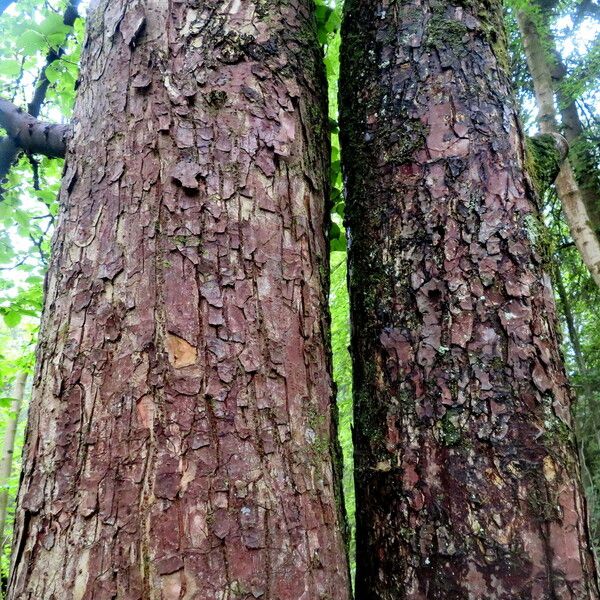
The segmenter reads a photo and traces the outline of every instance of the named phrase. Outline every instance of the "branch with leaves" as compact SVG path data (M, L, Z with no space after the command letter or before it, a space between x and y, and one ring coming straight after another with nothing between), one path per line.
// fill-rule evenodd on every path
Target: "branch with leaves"
M37 118L43 105L50 82L47 75L47 69L64 55L64 47L51 48L46 57L46 63L40 73L36 85L34 95L27 108L30 117ZM21 150L33 153L37 152L25 147L17 140L8 128L4 127L8 131L8 136L0 139L0 182L4 180L18 157ZM69 0L63 16L63 24L68 27L72 27L78 17L78 6L81 0ZM60 157L64 156L64 147L61 153L55 154L38 150L43 155ZM0 2L0 14L12 2Z

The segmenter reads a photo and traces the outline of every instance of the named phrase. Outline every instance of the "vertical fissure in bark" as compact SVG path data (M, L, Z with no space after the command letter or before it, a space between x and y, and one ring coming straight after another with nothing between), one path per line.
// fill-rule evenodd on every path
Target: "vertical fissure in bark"
M547 275L534 188L524 168L525 150L506 72L506 49L500 1L446 2L435 0L397 2L346 0L343 26L340 104L343 160L346 185L355 405L355 442L357 549L356 599L361 599L598 598L595 563L591 552L570 411L571 395L558 345L553 295Z
M315 29L312 0L282 2L173 2L101 0L90 11L74 120L74 135L68 150L39 348L16 529L16 553L8 596L12 600L193 599L347 599L350 593L332 448L335 438L327 308L328 243L327 239L328 149L323 67Z

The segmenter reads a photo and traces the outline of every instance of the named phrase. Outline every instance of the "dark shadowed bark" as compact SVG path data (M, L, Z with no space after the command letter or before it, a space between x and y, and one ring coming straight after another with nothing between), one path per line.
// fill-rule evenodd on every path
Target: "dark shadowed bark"
M9 594L10 600L301 599L348 598L348 580L335 471L334 433L327 313L328 245L324 234L327 179L327 139L322 64L314 26L312 0L171 2L103 0L92 6L61 196L60 222L54 241L26 447Z
M598 599L595 563L591 552L570 411L571 394L559 352L552 289L543 269L544 249L533 186L524 171L525 151L505 69L506 53L500 1L471 2L347 0L343 34L341 98L343 146L347 193L355 398L355 429L357 505L357 599Z

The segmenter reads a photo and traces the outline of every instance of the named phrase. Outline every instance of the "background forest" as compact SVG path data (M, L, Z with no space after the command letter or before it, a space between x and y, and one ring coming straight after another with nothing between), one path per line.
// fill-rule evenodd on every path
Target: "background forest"
M63 161L17 154L7 138L0 139L0 315L0 440L2 447L0 470L0 532L2 581L6 579L10 556L14 502L19 479L19 468L38 325L42 303L44 277L57 207L56 199ZM517 15L526 15L539 33L555 87L557 111L563 124L568 107L574 107L583 129L571 145L570 158L577 177L589 194L600 191L600 5L594 0L508 0L506 7L506 25L510 38L510 62L524 127L529 136L538 132L536 98L527 64ZM537 233L544 247L554 284L563 330L563 349L578 398L575 410L594 544L600 546L600 320L598 314L600 291L584 265L565 222L555 186L545 189L542 208L545 224ZM83 38L86 2L65 2L58 0L21 0L14 3L0 2L0 97L14 102L34 115L56 122L68 122L74 100L80 51ZM337 84L339 65L341 2L317 0L317 20L328 74L332 152L331 173L332 195L331 266L331 304L334 360L340 415L340 437L345 459L344 489L349 521L353 523L354 503L352 457L352 373L348 351L349 339L348 296L346 286L346 239L344 229L344 202L337 120ZM596 205L600 208L600 196L595 196Z

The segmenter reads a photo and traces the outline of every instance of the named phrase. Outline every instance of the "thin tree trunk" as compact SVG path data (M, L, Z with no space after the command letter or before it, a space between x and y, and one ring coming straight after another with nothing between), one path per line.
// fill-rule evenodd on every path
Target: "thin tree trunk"
M543 272L535 193L524 168L523 142L506 72L506 51L501 2L493 0L454 4L433 0L392 3L381 0L346 0L342 36L341 125L346 182L355 402L355 457L357 500L357 600L448 599L598 599L596 568L590 545L570 408L572 398L559 351L553 297L549 277Z
M574 316L571 307L568 294L564 284L563 278L559 268L555 278L556 288L567 327L567 331L574 355L577 368L582 375L585 375L587 372L579 335L575 322Z
M316 37L312 0L172 2L101 0L90 11L74 125L60 199L62 208L53 250L26 445L8 597L12 600L318 599L349 598L339 485L327 316L328 260L325 200L328 177L328 140L322 59Z
M8 486L12 470L16 433L24 397L25 388L27 377L27 372L19 372L15 378L13 394L13 400L10 407L10 412L5 427L5 431L3 443L2 454L0 461L0 556L3 555L3 549L6 543L4 535L6 523L9 494Z
M558 93L559 107L564 134L572 150L571 152L570 161L574 169L580 192L588 213L591 225L596 235L600 238L600 185L599 170L594 158L585 146L585 133L579 117L577 107L574 101L568 99L559 89Z
M586 455L585 449L590 446L585 443L594 437L594 445L598 444L597 410L594 390L588 381L589 374L582 351L580 338L576 325L568 294L559 267L554 279L561 309L567 326L567 331L571 347L572 347L576 366L583 383L579 392L579 401L585 403L586 414L582 414L580 419L575 419L576 431L579 442L578 446L585 487L588 492L587 497L590 517L595 515L596 492L593 475L588 465L595 466L593 456ZM596 530L592 527L592 540L596 539Z
M558 195L575 244L579 250L585 263L596 283L600 288L600 241L593 228L580 190L569 161L565 161L555 183ZM517 16L523 39L527 61L532 78L539 111L538 119L542 133L560 133L558 125L552 76L552 68L549 55L543 44L534 19L527 12L519 11Z
M567 74L566 67L557 49L553 33L549 27L548 32L548 40L553 50L554 65L552 71L552 81L558 101L558 110L560 114L562 127L561 129L571 148L570 159L581 196L589 217L591 226L596 235L600 239L600 174L596 160L585 144L585 131L580 119L576 103L561 87Z

